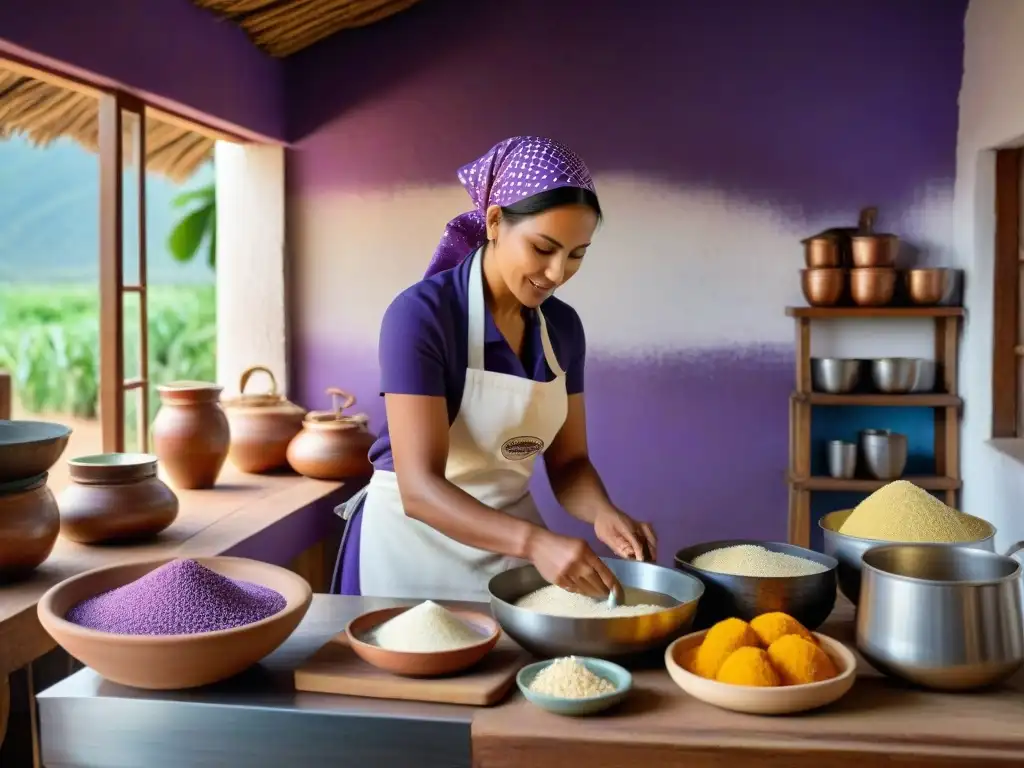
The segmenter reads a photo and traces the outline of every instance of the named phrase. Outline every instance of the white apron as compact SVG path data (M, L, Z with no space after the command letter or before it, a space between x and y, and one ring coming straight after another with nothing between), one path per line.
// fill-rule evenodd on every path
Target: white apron
M550 445L566 420L568 406L564 374L554 354L542 312L536 310L545 359L555 378L548 383L484 370L485 307L482 274L482 250L472 257L468 287L468 366L464 392L458 414L450 429L446 479L485 505L539 525L544 525L528 489L537 456ZM362 595L395 598L488 601L487 584L492 576L524 562L461 544L419 521L405 515L395 473L375 470L366 488L362 517L360 560L360 588Z

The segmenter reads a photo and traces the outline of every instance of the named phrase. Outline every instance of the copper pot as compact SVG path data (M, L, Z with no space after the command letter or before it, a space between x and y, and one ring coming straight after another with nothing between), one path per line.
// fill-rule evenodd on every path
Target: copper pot
M955 270L939 268L915 268L907 271L904 275L907 296L913 304L926 306L939 304L951 291L954 278Z
M205 382L184 381L157 386L161 399L161 406L154 420L152 431L155 453L174 486L180 489L207 489L213 487L227 457L230 440L230 427L224 412L218 401L223 387Z
M312 411L306 415L301 432L293 438L287 450L287 460L295 471L305 476L317 479L338 481L350 478L365 477L372 473L372 466L368 457L368 452L375 439L367 429L368 417L364 414L344 415L343 411L356 403L355 397L337 388L330 388L325 392L332 397L334 408L330 411Z
M896 271L891 268L858 268L850 271L850 292L854 303L860 306L883 306L889 304L893 298L896 282Z
M846 271L840 268L823 268L819 269L801 269L801 285L804 296L810 306L832 306L838 303L843 296L846 280L845 275Z
M94 544L116 541L139 540L155 536L170 526L177 517L179 506L177 496L157 476L157 457L149 454L111 453L77 458L68 462L72 483L59 495L60 532L63 537L81 544Z
M866 208L861 213L859 230L851 239L851 253L854 268L869 268L894 267L899 248L899 238L893 234L880 234L874 232L874 226L877 215L877 208Z
M810 269L837 268L842 266L842 250L839 237L833 234L821 234L802 240L805 248L805 259L806 267Z
M60 525L58 507L53 494L47 486L47 473L29 479L0 484L0 580L6 581L26 577L48 558L58 537Z
M268 368L261 366L253 366L242 372L239 387L240 396L221 400L230 426L230 442L229 457L234 465L245 473L261 473L288 467L287 450L289 444L302 428L305 409L290 402L282 395L278 394L276 378ZM269 379L269 390L261 394L246 394L245 390L254 373L264 373Z

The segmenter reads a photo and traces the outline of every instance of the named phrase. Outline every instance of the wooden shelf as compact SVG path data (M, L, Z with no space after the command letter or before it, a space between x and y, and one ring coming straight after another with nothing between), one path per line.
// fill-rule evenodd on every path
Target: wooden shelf
M920 307L874 307L836 306L834 307L786 307L787 316L797 318L826 319L861 318L886 318L890 319L907 318L962 317L966 311L961 307L942 306Z
M834 478L827 476L815 476L804 478L798 478L790 476L789 483L796 488L807 491L838 492L873 492L892 481L865 478L843 479ZM947 491L959 489L962 484L960 479L936 476L906 476L899 479L908 480L923 489L931 491Z
M793 392L793 400L823 406L867 406L898 407L962 407L962 400L959 396L939 393L892 394L874 393L852 394L806 393Z
M863 478L846 480L812 475L813 454L817 449L812 440L812 422L822 414L821 406L915 407L931 409L934 436L935 476L905 478L923 488L940 494L946 504L956 506L962 483L959 478L962 398L952 393L957 391L959 335L965 310L961 307L934 306L930 307L901 306L873 307L842 306L838 307L787 307L786 314L793 318L796 332L795 359L795 389L789 400L789 494L788 541L801 546L809 546L811 531L811 500L814 492L840 492L869 493L883 486L886 482ZM811 340L816 319L840 319L846 318L909 319L916 318L933 318L934 361L941 376L937 384L945 392L905 394L862 393L832 394L813 391ZM863 426L884 427L885 418Z

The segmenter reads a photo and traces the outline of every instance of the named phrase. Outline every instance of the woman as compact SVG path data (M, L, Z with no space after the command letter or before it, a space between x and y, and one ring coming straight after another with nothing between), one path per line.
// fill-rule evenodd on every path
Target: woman
M601 598L620 585L585 541L548 532L527 489L538 453L542 454L554 494L568 513L594 526L596 536L622 558L654 559L656 538L649 524L636 522L613 505L588 456L583 389L585 339L576 311L551 295L577 273L602 215L591 177L583 162L565 146L539 137L517 137L505 140L459 171L459 179L470 195L476 209L450 221L425 276L393 301L383 317L378 354L387 420L369 455L376 469L366 489L342 509L349 522L339 555L334 589L343 593L402 598L487 600L487 580L507 568L531 561L548 581L569 590Z

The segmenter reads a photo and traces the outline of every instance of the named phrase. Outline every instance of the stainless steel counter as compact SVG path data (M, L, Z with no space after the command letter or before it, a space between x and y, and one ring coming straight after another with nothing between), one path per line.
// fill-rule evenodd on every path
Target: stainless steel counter
M259 666L225 683L193 691L155 692L133 689L108 682L89 669L82 670L38 695L43 763L48 768L233 768L298 768L306 766L394 768L457 768L470 766L470 728L474 707L365 699L294 692L291 671L357 615L368 610L402 604L398 601L316 595L307 615L291 638Z

